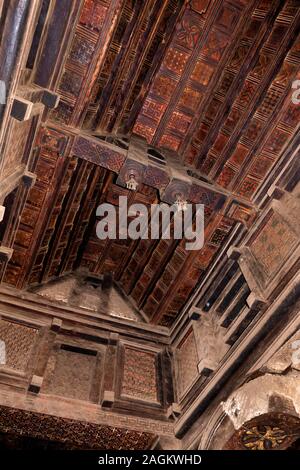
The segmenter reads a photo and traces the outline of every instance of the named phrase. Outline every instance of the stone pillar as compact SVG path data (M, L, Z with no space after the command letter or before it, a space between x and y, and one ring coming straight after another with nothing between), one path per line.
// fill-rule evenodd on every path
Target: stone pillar
M116 333L111 333L107 347L105 356L103 388L102 392L101 405L105 407L112 407L114 403L115 399L116 373L117 375L117 357L118 351L119 335Z
M5 246L0 246L0 283L2 282L6 268L7 265L12 256L13 252L14 251L10 248Z
M226 353L230 346L226 345L224 340L225 330L218 323L218 318L210 312L209 316L202 315L202 317L197 321L193 321L193 327L196 341L196 345L199 358L198 368L198 372L200 375L207 376L211 374L218 366L222 358Z
M50 355L54 345L57 334L59 333L63 323L61 319L54 317L50 328L45 329L42 334L41 340L39 344L39 350L38 348L36 363L34 367L32 376L28 387L28 391L37 395L40 391L42 386L45 373Z

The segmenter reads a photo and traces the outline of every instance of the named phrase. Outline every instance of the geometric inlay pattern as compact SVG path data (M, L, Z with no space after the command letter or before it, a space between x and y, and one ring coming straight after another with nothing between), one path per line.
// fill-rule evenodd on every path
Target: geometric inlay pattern
M268 277L275 275L297 242L297 236L289 227L285 221L277 214L273 213L261 232L251 245L252 252L256 258L261 264Z
M96 356L69 351L61 349L51 356L48 362L47 368L42 389L44 393L54 394L82 400L89 400L90 391L92 383L93 375L96 365Z
M156 364L156 354L154 353L142 351L135 349L125 347L124 371L122 385L122 395L126 395L138 399L157 402L157 387Z
M3 320L0 320L0 340L5 343L5 365L10 368L20 371L25 371L38 333L37 329L32 328L21 325Z
M151 433L141 432L125 429L117 428L81 421L74 420L16 409L1 406L0 411L0 432L9 433L39 439L43 439L60 443L72 445L76 448L84 449L105 450L141 450L150 448L155 436Z
M178 365L179 385L180 395L182 395L190 384L194 381L198 374L198 369L197 367L199 362L194 334L192 330L190 330L179 346L178 351Z

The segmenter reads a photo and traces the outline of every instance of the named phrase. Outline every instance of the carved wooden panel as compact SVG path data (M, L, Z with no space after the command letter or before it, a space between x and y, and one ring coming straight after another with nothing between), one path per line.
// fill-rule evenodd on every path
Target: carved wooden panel
M126 157L125 152L118 152L114 149L110 148L107 146L102 145L95 140L93 142L82 137L76 137L75 140L74 145L72 149L72 153L77 156L85 155L85 159L91 162L118 173L121 169L125 161Z
M121 389L121 395L124 397L130 397L136 399L153 402L157 402L158 398L157 363L157 354L136 349L126 346L124 350L124 362L123 375Z
M124 428L111 427L83 421L79 421L38 413L12 408L2 406L0 409L0 426L1 432L9 433L34 438L69 444L72 448L102 450L145 450L150 448L156 436L150 432L140 432Z
M32 170L36 170L37 178L36 184L30 190L21 218L19 228L15 242L13 256L6 271L5 280L8 283L15 286L22 286L26 274L31 262L33 262L32 257L37 254L36 244L40 241L39 232L41 229L42 220L47 219L47 204L53 191L55 179L60 172L62 161L59 157L64 150L66 141L65 137L58 133L45 131L41 130L37 140L41 142L42 147L38 158Z
M296 34L299 23L299 10L294 2L288 2L276 11L276 5L269 2L258 7L254 2L225 2L220 9L214 1L202 7L205 2L193 2L186 6L184 15L177 25L163 62L153 81L135 124L134 131L155 145L168 148L183 155L186 164L197 167L213 181L247 199L251 200L297 130L299 119L299 107L291 102L291 87L299 69L299 39Z
M97 65L95 59L95 55L99 53L99 49L105 43L102 34L110 34L108 28L103 28L105 20L111 21L111 17L108 13L110 3L115 3L104 0L93 2L89 0L85 0L80 6L81 10L79 16L77 17L75 26L71 32L71 40L68 45L68 49L64 58L57 86L57 92L61 95L61 99L57 109L52 112L52 117L56 120L65 124L71 124L78 121L78 107L82 108L82 101L86 99L85 93L89 94L92 84L90 80L94 81L93 74ZM89 90L85 87L89 81Z
M8 176L14 172L21 163L26 163L27 161L26 156L28 156L28 150L30 149L30 132L33 122L33 118L23 122L22 123L12 118L9 133L9 139L5 151L5 161L3 169L2 177L4 178ZM29 147L28 149L27 142L29 143Z
M91 388L96 366L96 354L93 355L61 348L57 348L49 358L42 388L43 393L51 394L84 400L88 401L90 397Z
M296 234L283 218L275 212L271 212L260 231L250 246L253 254L262 267L266 277L269 278L273 278L292 252L299 240Z
M178 383L179 395L182 396L183 394L198 376L198 365L199 361L196 344L196 339L192 329L188 331L185 337L178 346L177 355L176 353L178 368Z
M36 339L37 339L38 331L39 330L4 320L0 320L0 340L4 342L5 348L5 366L15 370L25 372L27 368Z
M59 107L53 111L34 144L35 152L31 170L37 173L37 182L29 193L4 279L6 283L19 288L44 282L82 267L97 275L111 274L141 311L154 323L170 327L224 246L238 221L250 228L256 216L255 203L256 195L298 131L300 108L292 102L292 82L299 77L299 8L294 0L282 3L229 0L222 2L204 0L156 2L152 0L140 4L125 0L84 0L78 8L64 0L65 11L57 4L51 12L40 51L48 50L52 40L54 52L58 49L53 26L62 42L60 55L50 57L42 79L49 80L62 97ZM95 207L103 201L117 205L119 195L127 196L129 204L142 202L148 205L159 200L171 203L179 185L184 186L188 202L205 204L205 243L202 249L192 253L187 252L184 240L99 240L96 235ZM132 131L155 146L166 148L164 163L155 165L150 159L145 142L136 139L138 150L133 148L131 137ZM134 165L140 168L138 192L129 191L124 187L131 164L137 156L147 160ZM171 170L179 167L184 180L189 175L191 181L174 181ZM45 59L41 54L37 59L37 78ZM16 147L22 144L22 136L18 136ZM278 268L264 267L269 272ZM187 173L182 163L190 167Z

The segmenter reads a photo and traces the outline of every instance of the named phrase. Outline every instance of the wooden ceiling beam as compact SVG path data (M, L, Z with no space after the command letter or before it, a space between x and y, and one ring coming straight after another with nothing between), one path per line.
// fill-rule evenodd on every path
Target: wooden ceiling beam
M231 109L232 104L240 92L244 84L245 77L252 69L260 53L261 48L263 47L273 25L282 7L282 0L277 0L274 4L268 15L267 20L262 23L260 33L249 49L247 57L239 71L235 76L231 84L229 93L227 94L217 115L214 120L214 126L211 127L204 141L201 146L201 151L198 156L198 162L201 162L208 152L216 138L220 129L226 120ZM200 114L197 112L192 125L187 136L184 140L181 146L181 150L187 149L191 141L193 135L199 123L199 116L204 115L206 109L209 104L214 91L218 89L218 85L223 79L223 72L230 57L232 57L232 48L229 48L227 52L219 63L217 72L215 74L214 80L210 82L210 87L211 93L207 93L206 102L202 102ZM247 9L241 17L240 23L232 40L232 44L238 44L241 37L248 25L250 17L257 6L259 6L259 1L255 0L248 3Z
M61 207L60 216L57 221L56 227L50 242L48 251L43 264L43 269L41 277L41 282L44 282L50 279L54 275L53 270L57 269L59 272L59 267L62 261L67 244L76 220L76 215L80 209L80 205L82 197L85 193L87 182L92 169L87 162L82 160L77 162L77 165L74 170L71 178L68 178L69 183L66 187L65 197Z
M110 75L109 79L104 88L99 101L97 112L95 116L96 130L103 129L107 129L109 117L109 109L114 98L117 89L128 65L128 57L132 47L134 48L139 32L148 9L148 2L144 2L141 0L137 0L133 7L131 17L123 34L121 43L119 46L119 50ZM129 5L124 4L124 11L127 16Z
M92 168L86 188L86 190L82 197L82 203L80 206L77 217L77 221L75 223L66 248L63 257L61 265L60 264L58 275L70 273L77 266L80 255L80 247L82 244L83 240L87 235L90 220L96 209L96 204L98 196L97 191L101 192L100 188L97 190L99 183L105 175L105 170L101 168L97 167L95 171Z
M263 101L270 86L284 64L287 55L290 50L299 36L300 20L300 10L289 31L289 34L285 37L276 54L276 59L271 67L264 76L254 100L248 106L247 112L239 122L238 130L233 133L228 143L220 161L218 162L218 166L213 169L212 174L212 178L217 178L222 170L226 161L231 157L244 131L249 125L255 113L259 108ZM274 33L274 29L267 29L259 49L254 55L252 60L244 76L245 78L257 61L260 51L269 36ZM230 103L233 104L236 93L232 100L228 102L227 109L217 126L219 130L228 116L230 109ZM200 158L206 154L216 135L215 131L208 139L207 146L205 142ZM259 142L257 141L255 147L247 157L250 160L252 156L256 153ZM274 116L282 106L282 101L273 109ZM286 88L283 98L290 93L290 84ZM282 10L282 2L279 2L278 13ZM264 136L260 136L260 142ZM241 176L239 173L239 180ZM274 17L271 19L274 21Z
M110 132L120 127L128 102L135 87L146 58L155 36L158 32L159 27L168 5L169 0L164 0L160 2L153 0L149 4L149 11L145 12L147 17L146 20L148 24L143 34L139 39L135 58L131 66L127 77L117 95L115 98L114 112L108 129Z
M177 7L170 11L164 29L164 37L153 58L152 66L144 79L139 93L136 97L128 118L124 124L124 130L125 134L131 132L134 126L136 120L142 108L143 104L151 86L152 81L159 69L171 40L176 23L183 13L186 5L186 0L178 0L176 3Z
M196 257L195 252L191 251L186 256L185 262L182 268L176 275L175 280L171 284L164 296L163 301L159 304L157 309L153 313L151 319L152 323L159 324L163 317L165 313L166 306L171 303L172 299L175 297L182 282L184 278L188 279L190 270L195 261ZM210 220L205 228L205 240L209 239L215 229L218 225L222 218L220 214Z
M87 73L80 89L80 92L75 105L70 124L77 127L82 125L84 118L86 106L91 94L93 87L103 63L107 49L112 38L122 9L122 0L111 0L105 18L93 55L92 59L88 67Z

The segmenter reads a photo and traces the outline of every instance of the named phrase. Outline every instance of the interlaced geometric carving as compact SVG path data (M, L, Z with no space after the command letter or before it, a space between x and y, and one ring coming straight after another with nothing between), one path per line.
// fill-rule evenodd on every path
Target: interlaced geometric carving
M197 351L194 333L190 330L179 346L178 353L178 365L179 385L180 395L182 395L186 389L193 381L197 377L198 373L197 365L199 361Z
M122 386L122 395L127 395L139 399L157 402L157 388L156 365L156 354L154 353L141 351L131 348L125 348L125 355L124 370Z
M0 339L5 343L6 359L6 366L15 370L25 371L39 330L3 320L0 320Z
M274 212L261 232L251 246L252 251L257 260L261 263L266 273L269 277L275 274L284 262L291 251L297 242L297 237L281 217Z
M49 393L84 400L89 400L90 391L94 372L96 364L96 356L89 355L61 349L51 356L49 360L42 389L43 393Z
M14 434L18 435L70 444L83 449L124 450L144 450L150 447L155 437L153 434L106 426L63 418L5 407L0 407L0 428L1 432Z

